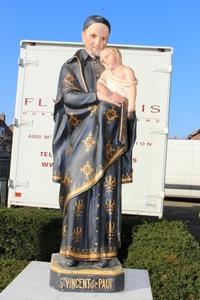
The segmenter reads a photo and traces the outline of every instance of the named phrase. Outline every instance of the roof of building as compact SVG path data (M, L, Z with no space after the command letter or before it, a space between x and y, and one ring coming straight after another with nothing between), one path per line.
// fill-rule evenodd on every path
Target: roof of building
M188 135L187 139L190 139L195 136L199 134L200 134L200 129L198 129L196 130L190 134Z

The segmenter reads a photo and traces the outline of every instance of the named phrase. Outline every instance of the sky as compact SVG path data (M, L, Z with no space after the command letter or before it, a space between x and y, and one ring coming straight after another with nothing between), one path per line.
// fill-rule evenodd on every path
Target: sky
M6 113L6 122L9 126L13 122L14 115L17 81L19 49L20 40L33 40L50 41L73 42L81 42L81 35L82 25L87 16L95 14L99 14L105 16L110 22L112 26L112 31L108 43L119 44L154 46L168 46L173 47L173 67L171 85L169 116L169 137L185 138L191 133L200 128L200 34L199 30L200 26L200 0L170 0L166 1L154 0L139 0L141 1L127 0L120 1L112 0L75 0L77 1L60 0L54 1L38 0L30 1L20 0L2 1L0 5L0 52L1 56L0 77L0 113Z

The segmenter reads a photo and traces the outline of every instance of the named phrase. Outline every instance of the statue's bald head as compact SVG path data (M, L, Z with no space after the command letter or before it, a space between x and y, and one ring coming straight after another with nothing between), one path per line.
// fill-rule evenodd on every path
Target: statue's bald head
M83 31L84 31L91 25L95 23L98 23L103 24L108 27L109 32L109 34L111 30L111 26L109 21L105 18L101 16L97 15L92 15L88 17L83 24Z

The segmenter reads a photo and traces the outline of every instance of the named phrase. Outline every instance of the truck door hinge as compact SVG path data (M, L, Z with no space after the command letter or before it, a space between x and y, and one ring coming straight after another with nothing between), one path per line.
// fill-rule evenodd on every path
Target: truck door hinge
M8 182L8 187L13 188L13 189L17 187L22 186L28 188L29 182L20 182L15 180L9 179Z
M28 126L33 127L33 120L25 122L21 121L23 122L18 122L20 121L16 118L14 118L13 122L14 126L19 127L24 126Z
M154 129L150 129L149 133L151 134L155 134L166 135L168 134L168 127L163 128L161 129L162 128Z
M153 66L153 72L166 73L171 73L172 71L172 65L167 65L169 66Z
M39 61L37 60L24 60L23 58L19 58L18 61L18 65L22 67L29 66L38 66L39 65Z

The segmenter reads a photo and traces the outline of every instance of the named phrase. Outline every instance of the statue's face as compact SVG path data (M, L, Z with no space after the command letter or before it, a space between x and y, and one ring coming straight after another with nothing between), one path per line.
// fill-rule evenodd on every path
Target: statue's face
M111 70L113 69L120 64L119 59L118 57L112 49L106 48L108 49L103 50L100 55L100 59L102 64L104 65L105 69L111 69Z
M109 34L109 30L107 26L103 24L99 23L95 23L91 25L82 32L82 38L85 45L86 49L90 55L95 56L100 56L100 52L105 48L108 40Z

